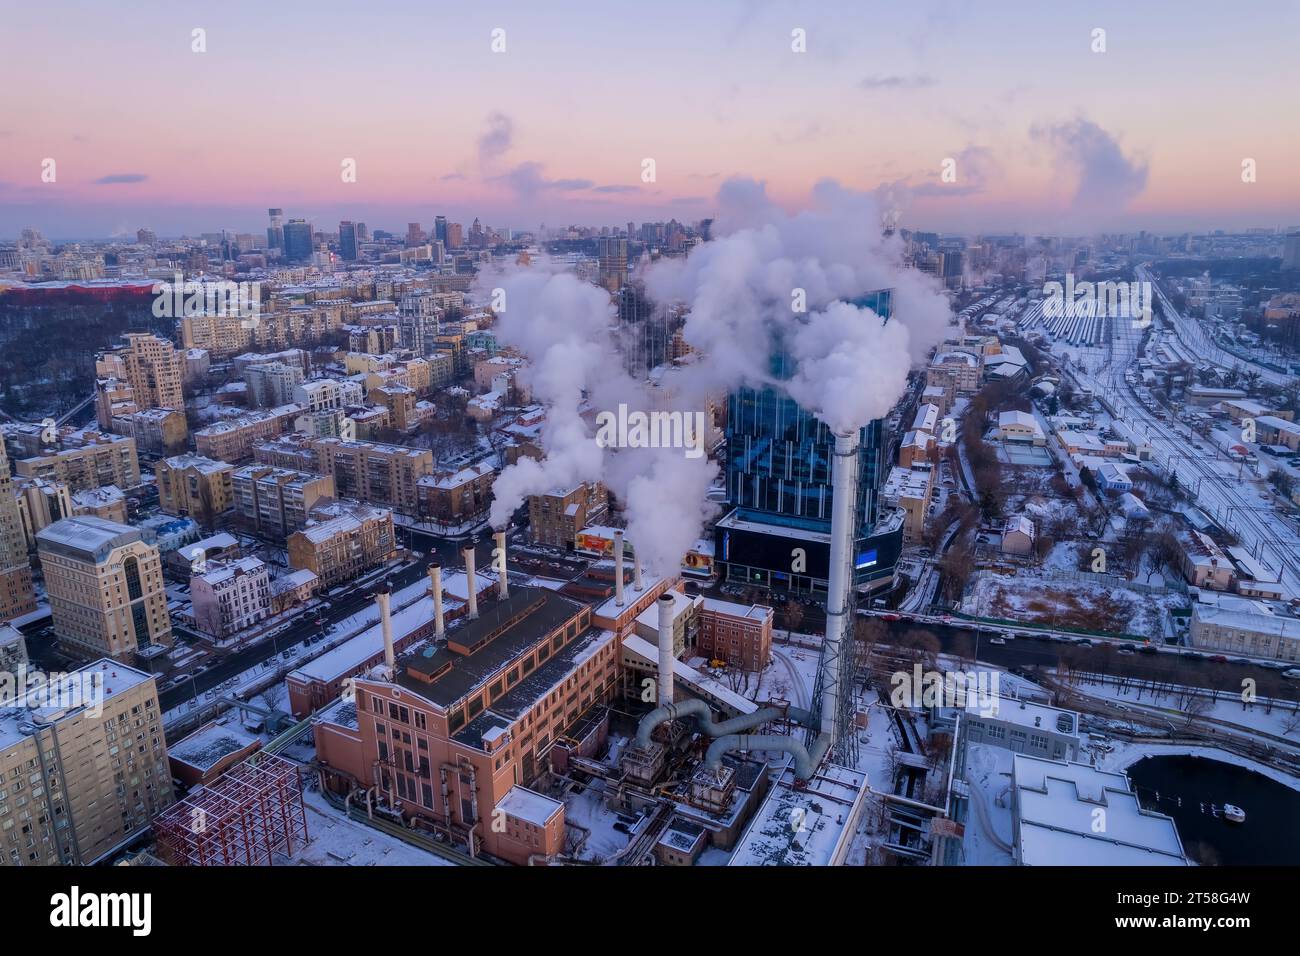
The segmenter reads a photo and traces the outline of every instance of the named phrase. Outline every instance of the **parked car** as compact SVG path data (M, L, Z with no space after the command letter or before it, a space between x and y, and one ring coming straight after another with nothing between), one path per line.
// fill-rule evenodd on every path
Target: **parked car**
M1283 671L1281 676L1284 678L1293 680L1300 679L1300 668L1290 668L1284 671Z

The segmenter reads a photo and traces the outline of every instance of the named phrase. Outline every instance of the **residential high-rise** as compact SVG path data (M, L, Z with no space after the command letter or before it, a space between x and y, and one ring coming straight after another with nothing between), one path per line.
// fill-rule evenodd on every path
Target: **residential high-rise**
M626 239L615 237L603 237L597 240L597 252L599 267L599 284L611 293L616 293L626 283L628 275L628 244Z
M421 245L424 241L424 234L421 225L417 222L408 223L408 229L406 239L406 244L408 247Z
M26 538L17 500L13 490L7 454L2 442L0 442L0 621L8 620L36 610L30 566L27 554Z
M339 225L340 256L346 261L354 261L358 259L358 228L352 221L341 221Z
M145 542L138 528L90 516L76 516L53 523L37 533L37 549L45 579L54 629L62 648L75 655L91 659L106 656L126 663L138 656L149 659L172 644L171 625L158 548Z
M1300 233L1292 233L1285 238L1282 262L1282 269L1287 270L1300 270Z
M270 208L268 211L270 222L267 232L267 238L268 248L275 250L283 250L284 243L283 210L278 208Z
M292 262L305 262L311 260L313 249L313 229L310 223L302 219L291 219L283 228L283 248L286 259Z
M459 223L446 223L446 230L445 247L449 250L462 248L463 244L463 226Z
M437 241L442 242L445 246L447 242L447 228L448 224L445 216L440 215L435 217L434 237Z
M99 381L97 416L101 427L110 428L116 410L120 415L122 402L135 405L128 412L156 408L184 409L183 383L185 371L184 353L177 350L171 341L149 333L126 333L123 346L103 352L96 361L96 374ZM122 390L122 383L129 387L129 392Z
M147 830L154 816L175 801L155 680L149 673L103 658L0 707L0 819L16 823L0 831L0 866L94 865Z
M834 436L826 425L779 390L744 387L728 397L726 495L731 512L716 525L715 555L725 579L734 583L800 591L825 590L829 566ZM854 581L860 585L890 579L902 544L902 524L895 512L878 528L884 447L883 423L876 419L861 430L855 524ZM789 377L795 368L785 344L774 342L771 363L771 374L778 380ZM853 301L888 320L892 296L890 290L876 291Z

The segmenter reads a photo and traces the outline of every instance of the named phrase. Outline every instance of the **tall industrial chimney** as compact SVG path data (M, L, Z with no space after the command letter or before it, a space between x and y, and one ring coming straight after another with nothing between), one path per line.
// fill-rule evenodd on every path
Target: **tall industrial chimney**
M394 646L390 611L391 593L386 589L375 594L375 598L379 608L384 651L384 663L389 672L390 679L395 673L395 650Z
M673 703L674 693L674 684L673 667L675 659L674 646L674 618L675 604L671 593L666 592L658 598L658 703L661 707Z
M616 606L623 607L625 602L624 593L624 552L623 547L624 533L621 529L615 531L614 542L616 580L615 585L615 592Z
M431 581L431 591L433 599L435 615L435 638L441 640L445 635L445 623L441 575L442 569L439 563L435 562L430 565L429 570Z
M472 620L477 619L478 615L477 598L477 583L475 571L475 554L473 542L465 547L463 554L466 571L468 596L467 601L467 619Z
M643 589L642 570L640 552L634 552L634 589L640 593Z
M498 596L500 600L505 600L508 596L508 585L506 561L506 531L499 531L494 534L495 548L493 555L493 560L498 566Z
M822 659L821 733L829 736L833 748L837 735L842 647L849 623L850 572L856 532L855 520L858 467L859 432L855 431L848 434L836 435L832 471L832 506L826 628Z

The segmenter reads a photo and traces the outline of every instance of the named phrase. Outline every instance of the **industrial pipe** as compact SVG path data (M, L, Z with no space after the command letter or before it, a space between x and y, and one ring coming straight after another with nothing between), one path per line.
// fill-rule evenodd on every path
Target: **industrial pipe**
M440 564L434 562L429 569L431 580L431 590L433 599L435 615L435 638L441 641L445 636L445 622Z
M816 727L817 714L795 707L765 706L751 713L720 721L715 721L713 711L706 701L692 698L675 704L664 704L642 717L638 725L636 745L643 748L650 744L652 731L659 725L675 719L694 718L697 729L705 735L716 738L749 730L771 721L787 718L802 726Z
M624 533L621 529L615 531L614 542L616 579L615 584L615 604L620 608L624 606L624 583L623 579L624 567L624 560L623 543Z
M475 571L475 555L473 543L464 548L463 555L465 563L467 582L467 619L472 620L477 619L478 615L477 596L477 583Z
M674 678L673 671L675 660L674 619L675 603L671 593L666 592L658 598L658 699L660 705L672 704L674 699Z
M495 549L493 555L493 561L498 564L498 599L505 601L508 597L508 585L506 559L506 531L497 531L494 537Z
M388 590L378 592L375 596L379 608L384 654L384 661L390 680L395 673L395 652L390 612L391 594Z
M728 735L715 738L707 750L703 765L705 769L716 772L721 766L723 756L730 751L780 751L788 753L793 757L795 774L799 780L809 780L832 742L828 734L820 734L816 739L811 753L797 740L789 736L777 735Z

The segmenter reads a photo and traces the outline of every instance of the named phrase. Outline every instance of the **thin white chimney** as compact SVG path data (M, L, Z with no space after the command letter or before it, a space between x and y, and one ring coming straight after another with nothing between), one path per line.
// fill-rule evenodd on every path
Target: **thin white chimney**
M660 706L673 703L674 691L673 665L675 660L674 645L674 625L675 603L671 593L667 592L658 597L658 702Z
M614 542L616 580L615 585L615 603L619 608L625 605L624 591L624 552L623 547L624 533L621 529L615 531Z
M836 734L842 668L840 658L842 641L848 630L849 597L857 484L859 435L855 432L836 436L832 472L832 505L830 555L826 606L827 616L822 661L821 733L830 735L833 746Z
M641 559L639 552L634 552L634 588L637 592L641 592L643 588Z
M466 571L468 596L467 601L467 618L471 620L478 618L477 595L477 581L475 571L475 553L472 543L463 550Z
M435 617L435 639L442 639L445 635L445 624L441 572L441 564L435 563L430 565L429 570L431 581L431 591L434 603Z
M375 596L379 608L384 652L384 663L389 672L390 678L395 672L395 650L394 646L390 610L391 594L388 590L378 592Z
M494 536L495 546L493 561L497 564L498 574L498 597L504 601L508 596L508 583L506 561L506 531L497 531Z

